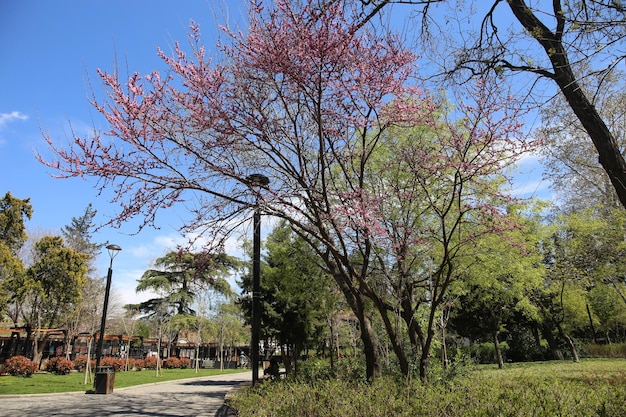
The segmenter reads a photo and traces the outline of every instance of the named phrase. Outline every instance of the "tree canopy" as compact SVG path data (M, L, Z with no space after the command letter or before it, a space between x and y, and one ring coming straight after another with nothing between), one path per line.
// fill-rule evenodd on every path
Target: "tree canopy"
M26 233L25 221L31 218L33 211L29 198L22 200L15 197L8 191L0 201L0 239L11 251L15 256L18 250L22 247L27 238Z
M210 230L214 248L223 244L223 239L246 220L246 215L257 203L263 212L283 219L313 248L337 283L358 321L369 378L381 374L378 345L367 307L371 301L384 321L388 309L377 288L369 280L375 248L392 253L391 241L380 221L380 204L387 196L370 187L373 155L389 144L391 134L418 127L435 134L439 125L447 127L440 137L427 136L413 147L406 147L406 181L415 173L426 205L431 208L438 239L444 240L432 275L444 284L432 300L442 297L452 276L450 249L466 216L473 216L476 222L502 218L506 197L493 189L488 177L531 148L520 127L519 108L496 82L478 82L459 92L458 106L451 111L446 100L418 85L417 55L409 50L395 33L362 25L358 18L360 11L341 1L322 4L315 0L300 2L278 1L269 8L251 1L248 31L224 31L218 59L212 60L202 42L198 25L190 27L190 53L177 43L172 56L159 52L170 72L155 71L145 76L135 73L123 81L117 72L99 71L105 90L105 99L94 98L92 104L108 122L106 131L75 138L69 147L56 147L53 138L46 137L57 158L46 162L62 176L95 176L100 188L117 190L112 201L122 208L111 223L118 224L138 215L146 225L153 223L158 212L175 204L193 200L195 217L182 228L186 231ZM270 187L250 187L249 176L258 172L269 177ZM397 202L405 205L410 199L398 196ZM377 162L378 167L397 159L390 155L391 160ZM384 324L387 332L395 331L390 323ZM406 362L401 371L409 372Z
M154 298L136 305L127 306L127 308L138 310L142 312L152 314L158 311L160 306L164 304L174 307L176 315L195 315L193 304L201 291L211 288L223 294L230 294L232 291L226 277L238 267L238 260L223 253L216 254L196 253L181 250L169 252L169 253L155 261L155 266L161 268L147 270L138 281L137 292L151 290L163 295L158 298Z
M622 205L626 207L626 165L619 142L620 127L611 126L610 118L600 112L598 99L605 95L603 91L614 70L626 60L623 45L626 38L626 10L621 2L610 0L531 2L524 0L494 0L482 2L465 1L457 2L438 0L358 0L363 12L360 17L362 24L395 5L412 5L421 19L415 19L415 32L440 74L459 82L475 77L489 76L502 80L508 75L516 75L512 82L530 105L548 106L555 86L594 146L600 164L606 173ZM333 4L339 0L328 0Z

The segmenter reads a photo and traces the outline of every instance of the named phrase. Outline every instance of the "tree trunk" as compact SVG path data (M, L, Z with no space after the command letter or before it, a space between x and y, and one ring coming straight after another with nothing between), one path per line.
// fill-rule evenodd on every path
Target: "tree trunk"
M346 300L352 311L358 320L360 328L360 337L363 344L363 351L366 363L366 376L368 381L381 375L381 366L377 340L371 325L371 319L366 315L365 308L365 299L361 292L357 289L350 285L352 280L345 277L332 262L328 258L328 254L324 254L325 258L326 264L333 267L335 272L334 277Z
M572 355L572 360L577 363L579 362L579 356L577 350L573 341L571 337L565 332L560 323L557 326L557 327L559 334L566 342L570 351L571 357Z
M38 310L37 315L37 325L35 331L33 347L33 362L37 363L39 369L41 362L43 354L41 351L41 346L44 342L40 340L41 330L41 317L40 310Z
M592 317L588 301L587 303L586 301L586 308L590 324L590 326L592 334L592 344L595 344L596 342L596 332Z
M406 354L403 347L401 345L398 340L397 333L394 329L392 324L389 318L386 306L382 300L375 294L371 293L369 298L374 302L379 312L387 334L392 346L393 350L396 355L401 372L404 376L408 376L409 370L409 366Z
M330 365L331 371L335 372L335 337L334 335L335 333L334 318L330 317L328 320L329 327L330 331L329 344L329 349Z
M499 369L502 369L504 365L503 360L501 349L499 342L499 331L494 331L493 334L493 340L496 357L497 362Z
M199 359L200 351L200 341L198 340L195 351L195 366L194 366L196 375L198 372L199 374L199 365L200 357Z
M542 332L547 342L552 354L553 359L562 360L564 359L563 354L559 348L557 343L552 332L552 327L548 324L544 322Z
M428 335L425 340L421 353L420 358L419 370L420 378L424 383L428 383L428 366L430 354L430 350L434 336L434 331L429 327Z
M85 366L84 384L85 386L89 382L90 384L93 383L93 379L91 365L91 359L92 343L93 339L89 340L88 339L87 348L87 358Z
M293 370L291 356L288 351L285 350L285 345L281 343L280 347L286 374L291 374Z
M73 343L70 343L70 339L69 332L68 330L63 330L64 338L64 355L66 359L70 360L73 346Z
M400 313L406 325L409 340L413 349L413 353L417 355L421 347L424 343L424 338L422 334L417 321L414 317L414 309L411 303L412 302L405 297L401 302L401 309Z
M573 111L590 137L599 155L599 162L608 175L619 199L623 206L626 207L626 164L616 140L606 125L604 121L579 84L574 74L562 41L565 27L565 20L563 16L556 16L557 25L554 33L549 30L533 13L523 0L509 0L508 3L513 13L517 19L524 27L543 47L552 64L554 74L553 78Z
M361 339L364 345L364 354L366 362L366 376L368 380L379 377L381 374L381 367L377 341L371 325L370 318L363 315L359 320L361 328Z

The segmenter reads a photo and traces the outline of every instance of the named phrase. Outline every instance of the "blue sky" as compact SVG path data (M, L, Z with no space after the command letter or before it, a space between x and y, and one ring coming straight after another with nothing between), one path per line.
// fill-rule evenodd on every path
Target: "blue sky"
M103 221L117 209L103 197L99 197L93 187L95 180L52 179L50 170L35 160L35 150L46 153L46 147L40 129L48 130L52 137L60 142L69 137L69 122L76 131L83 132L102 121L88 103L90 81L98 94L101 90L96 72L97 68L113 70L116 58L121 69L145 73L163 66L156 54L157 45L166 50L178 39L184 43L191 18L200 23L205 41L211 46L217 33L216 20L221 23L226 12L233 24L241 24L245 11L239 1L227 0L227 9L217 1L203 0L168 1L160 0L111 0L104 2L73 0L38 1L30 0L0 0L0 123L0 192L2 196L8 191L18 198L29 198L35 212L26 226L32 231L43 231L57 234L61 228L83 213L89 202L98 210L97 222ZM147 299L147 294L134 295L135 280L150 266L150 262L176 246L176 242L182 240L177 232L181 215L174 210L159 219L160 230L146 229L137 235L135 224L120 229L104 228L94 235L94 241L116 243L124 249L115 259L113 287L124 303ZM107 253L103 252L98 262L101 275L105 275L109 260Z
M100 86L96 72L97 68L112 70L117 62L121 70L137 71L143 74L164 66L156 54L157 45L168 51L176 39L185 42L190 19L200 22L205 43L209 48L213 45L217 31L216 22L222 23L226 14L231 23L241 27L245 10L240 1L183 0L179 1L149 0L111 0L104 2L76 0L35 1L31 0L0 0L0 129L0 195L9 191L18 198L30 198L35 213L27 225L30 230L56 233L74 217L80 216L90 202L98 210L97 223L117 211L105 197L99 196L94 188L95 180L67 179L52 179L50 170L35 160L35 149L46 155L46 147L40 129L47 130L55 140L60 142L70 137L69 121L76 132L84 132L94 126L103 127L97 114L88 103L90 82L98 94ZM184 214L173 209L158 219L159 230L147 229L134 236L136 225L130 224L121 229L103 228L94 235L94 241L116 243L124 249L115 259L113 287L121 303L142 301L148 294L133 294L137 279L150 266L150 262L182 242L177 230ZM546 184L538 185L536 164L529 158L529 164L521 170L528 175L518 177L518 186L530 193L541 191ZM103 253L98 262L100 273L105 275L109 256Z

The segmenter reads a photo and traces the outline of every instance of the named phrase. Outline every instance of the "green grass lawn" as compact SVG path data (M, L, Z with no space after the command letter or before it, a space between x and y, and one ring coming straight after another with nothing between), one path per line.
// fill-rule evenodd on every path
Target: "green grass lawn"
M8 376L0 376L0 395L33 394L86 391L94 388L92 383L84 384L84 373L73 372L67 375L41 374L35 374L30 377ZM154 370L116 372L114 386L118 388L174 380L248 371L244 369L227 369L223 371L216 369L201 369L196 374L194 369L162 369L162 375L157 377Z

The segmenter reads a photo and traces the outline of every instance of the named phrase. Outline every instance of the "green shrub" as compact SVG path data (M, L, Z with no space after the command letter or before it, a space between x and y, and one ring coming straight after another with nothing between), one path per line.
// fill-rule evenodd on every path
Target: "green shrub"
M58 375L65 375L69 374L74 367L74 363L70 360L60 356L51 358L47 361L46 366L46 371L51 372Z
M485 364L489 364L496 363L496 356L494 344L490 342L486 342L484 343L476 343L471 345L463 350L465 354L469 355L476 363ZM501 343L501 348L503 357L506 357L507 346Z
M367 382L365 361L361 358L355 357L345 357L339 359L337 365L337 377L342 380L358 382Z
M366 381L366 373L365 364L362 358L346 357L338 359L335 363L335 369L331 368L328 360L322 359L309 359L298 362L297 373L289 376L290 378L305 382L314 382L322 380L339 379L350 381Z
M323 417L348 416L371 417L387 416L400 417L458 417L473 416L548 417L559 416L578 417L601 416L626 416L626 362L583 362L576 364L569 361L554 363L510 365L504 370L481 366L443 384L432 381L425 385L417 378L403 378L380 377L368 383L332 379L320 380L313 384L291 380L267 381L234 394L230 404L243 416L252 415L259 417Z
M476 365L476 361L468 355L464 354L460 349L450 352L456 355L450 358L447 367L444 367L440 360L436 359L430 359L428 367L428 380L432 383L441 383L448 384L460 377L466 376Z
M608 345L591 344L584 346L585 357L600 358L626 358L626 343L620 343L618 344L606 344Z
M336 375L331 369L327 360L319 359L309 359L307 360L298 362L297 367L297 373L289 375L289 378L307 382L314 382L318 380L327 380L332 378Z
M509 348L506 355L508 360L515 362L543 361L551 359L551 353L546 344L538 346L533 334L528 328L521 326L512 326L509 330L507 341Z
M5 360L3 372L10 375L17 376L29 377L38 370L38 364L34 362L23 356L15 356Z

